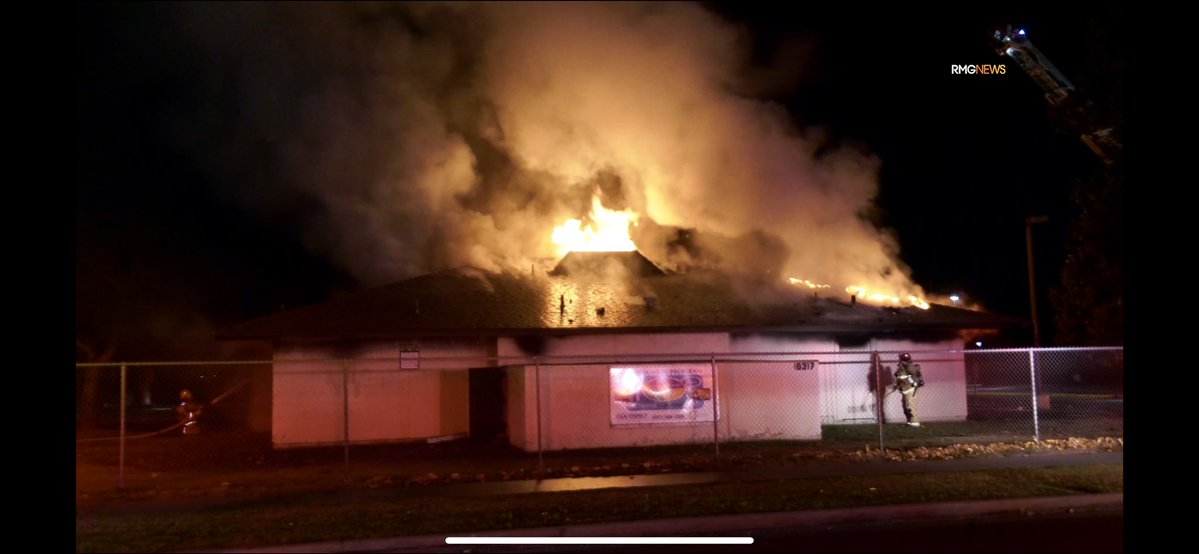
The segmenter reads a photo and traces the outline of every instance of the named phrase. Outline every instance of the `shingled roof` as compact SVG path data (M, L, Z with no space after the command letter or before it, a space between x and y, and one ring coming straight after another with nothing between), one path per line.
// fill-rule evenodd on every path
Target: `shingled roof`
M614 274L616 278L622 278L626 276L649 277L665 275L664 271L638 251L628 252L569 252L549 274L553 276L578 276Z
M807 290L781 283L749 280L708 272L600 278L586 275L518 275L463 268L421 276L314 305L273 314L234 326L219 334L224 339L329 339L437 336L558 335L623 332L709 331L750 332L879 332L997 328L1023 324L1013 318L937 305L925 310L914 308L886 308L817 297Z

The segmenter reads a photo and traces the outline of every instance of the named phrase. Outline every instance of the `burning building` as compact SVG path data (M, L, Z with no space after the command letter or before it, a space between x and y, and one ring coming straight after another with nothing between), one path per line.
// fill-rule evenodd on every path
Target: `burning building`
M552 270L521 274L462 268L425 275L360 293L246 322L226 331L226 338L268 340L274 347L272 442L278 447L341 443L348 427L351 442L400 441L445 436L503 437L524 450L605 447L711 441L714 427L724 440L820 438L821 423L873 422L863 406L871 397L864 377L871 369L870 351L961 349L960 330L994 328L1013 323L1008 318L938 305L890 307L814 293L809 286L742 277L714 271L666 272L635 250L627 252L571 252ZM966 413L964 361L960 353L921 361L935 401L921 406L923 420L964 420ZM752 354L806 352L803 369L795 356L757 356L744 363L729 360ZM898 406L887 406L889 420L899 421ZM343 376L340 358L351 361ZM642 404L664 408L651 414Z
M863 415L857 391L841 395L835 360L813 356L802 369L763 375L763 366L696 364L703 356L782 352L860 352L959 347L958 331L1006 325L1004 318L930 304L898 258L898 241L872 217L881 161L868 151L830 140L820 128L801 128L779 104L753 96L766 82L746 82L752 53L738 26L694 3L454 4L315 6L278 18L274 7L254 7L240 17L200 18L194 34L203 51L234 65L216 72L210 85L252 106L270 106L261 125L235 129L203 151L213 172L236 184L235 196L269 215L289 205L313 206L283 224L300 231L306 245L370 285L392 284L241 324L224 332L227 338L270 340L274 348L272 440L279 446L329 443L351 441L391 441L460 434L503 434L518 447L568 448L692 441L714 428L729 438L816 438L822 421L852 421ZM945 405L925 407L923 419L955 419L966 415L961 358L926 362L931 387L944 387ZM639 423L653 405L706 406L669 426ZM674 353L681 362L612 365L598 359ZM261 158L271 159L272 177L244 186ZM541 367L540 363L572 356L589 356L594 362ZM267 147L272 156L246 156Z

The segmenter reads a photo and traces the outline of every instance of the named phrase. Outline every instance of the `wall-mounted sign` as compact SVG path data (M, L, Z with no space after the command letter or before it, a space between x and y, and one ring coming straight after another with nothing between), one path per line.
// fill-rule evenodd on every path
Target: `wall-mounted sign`
M400 360L399 369L419 369L419 345L413 344L400 344L399 351L399 356Z
M804 371L815 370L818 365L818 360L805 360L803 361L798 361L794 363L795 370Z
M710 364L639 364L634 366L615 366L610 368L610 421L613 426L648 426L688 424L713 421L714 411L711 369Z

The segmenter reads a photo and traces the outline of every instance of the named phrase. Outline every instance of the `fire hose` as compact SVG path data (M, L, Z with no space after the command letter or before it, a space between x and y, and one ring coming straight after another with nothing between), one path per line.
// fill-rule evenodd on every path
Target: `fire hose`
M133 439L146 438L163 434L182 427L187 421L183 420L161 430L142 434L125 436L126 439ZM225 398L243 387L250 381L248 377L216 397L205 406L211 406L215 405ZM81 439L75 439L79 442L90 442L112 440L120 440L120 436L114 437L104 437Z

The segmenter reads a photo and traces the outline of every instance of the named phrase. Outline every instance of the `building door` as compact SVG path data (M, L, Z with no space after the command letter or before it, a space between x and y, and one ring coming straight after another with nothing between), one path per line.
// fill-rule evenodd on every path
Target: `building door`
M473 368L469 371L470 439L480 442L505 442L507 434L506 409L506 371L502 368Z

